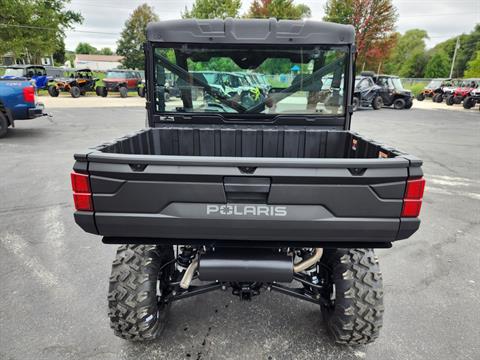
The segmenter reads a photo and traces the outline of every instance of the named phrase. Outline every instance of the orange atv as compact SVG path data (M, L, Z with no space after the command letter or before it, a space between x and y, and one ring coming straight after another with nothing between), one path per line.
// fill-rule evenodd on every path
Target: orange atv
M442 94L442 88L445 84L451 80L452 79L432 79L428 84L416 97L417 101L422 101L426 98L428 97L433 99L433 98L439 94Z
M98 79L93 77L93 74L91 70L87 68L83 69L78 69L71 73L69 77L55 79L55 83L48 87L48 92L50 96L54 97L58 97L61 92L69 92L73 98L77 98L81 96L81 95L85 95L87 91L95 91L96 87L96 83Z

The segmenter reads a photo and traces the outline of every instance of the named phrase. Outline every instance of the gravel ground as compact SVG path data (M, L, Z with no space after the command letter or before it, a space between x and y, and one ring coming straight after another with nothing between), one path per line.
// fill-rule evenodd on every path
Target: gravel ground
M101 244L100 238L83 232L73 223L69 173L73 164L72 153L136 130L144 126L145 114L141 107L67 108L50 109L52 117L18 122L7 138L0 140L0 279L2 287L0 301L0 359L102 359L400 359L480 359L480 313L480 260L480 117L478 111L447 111L445 104L442 110L413 109L409 111L359 111L353 118L353 130L422 158L428 186L424 200L421 228L411 239L397 243L392 249L378 251L384 276L386 312L381 337L372 345L353 348L333 345L326 333L318 307L277 293L267 293L243 303L228 293L216 292L175 303L172 307L167 328L161 339L147 344L130 343L115 337L109 328L106 306L108 280L115 247ZM83 99L71 99L77 104Z

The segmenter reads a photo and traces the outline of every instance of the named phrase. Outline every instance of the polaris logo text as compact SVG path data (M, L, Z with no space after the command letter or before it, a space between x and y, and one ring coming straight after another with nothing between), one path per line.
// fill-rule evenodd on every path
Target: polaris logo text
M207 205L206 211L207 215L217 214L221 215L232 216L261 216L282 217L287 215L287 207L283 206L256 205L215 205Z

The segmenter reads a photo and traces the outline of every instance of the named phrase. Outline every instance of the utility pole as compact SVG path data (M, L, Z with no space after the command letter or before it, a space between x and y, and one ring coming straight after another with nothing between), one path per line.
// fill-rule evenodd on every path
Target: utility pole
M453 71L456 57L457 53L457 51L460 47L460 39L461 38L457 37L456 45L455 46L454 53L452 61L450 73L449 78L452 78L453 74Z

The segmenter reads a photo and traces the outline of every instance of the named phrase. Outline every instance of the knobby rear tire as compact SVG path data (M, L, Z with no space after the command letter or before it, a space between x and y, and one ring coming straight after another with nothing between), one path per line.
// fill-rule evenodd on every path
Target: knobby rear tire
M471 96L467 96L463 101L463 107L466 109L470 109L475 106L475 101Z
M327 328L337 344L358 345L372 343L378 336L381 329L384 309L383 302L383 288L382 275L379 268L378 260L372 249L338 249L336 250L327 250L321 261L330 271L330 282L335 285L334 299L332 299L332 306L322 306L322 312Z
M173 247L169 246L141 245L123 245L118 248L116 257L113 263L108 296L109 315L111 327L116 335L121 338L136 341L153 340L161 333L165 325L168 305L161 300L164 298L169 279L174 269L174 258ZM158 288L162 293L161 297L157 292L157 281L159 281Z

